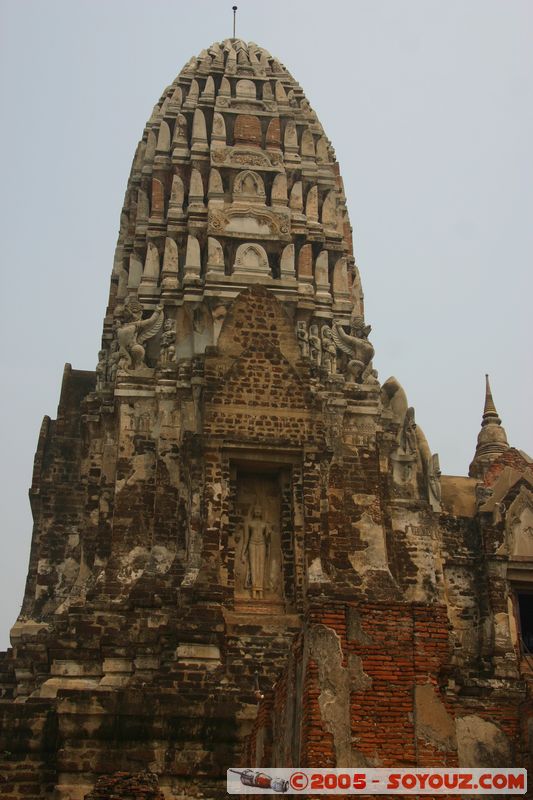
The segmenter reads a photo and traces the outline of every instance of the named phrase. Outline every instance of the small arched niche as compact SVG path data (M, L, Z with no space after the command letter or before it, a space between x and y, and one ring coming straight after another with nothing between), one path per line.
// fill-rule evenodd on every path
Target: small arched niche
M234 268L234 274L246 274L252 276L261 276L266 277L271 275L267 254L261 245L254 243L246 243L239 246L236 253Z
M233 202L259 203L265 204L265 190L262 178L256 173L250 170L246 170L239 173L235 179L233 189Z

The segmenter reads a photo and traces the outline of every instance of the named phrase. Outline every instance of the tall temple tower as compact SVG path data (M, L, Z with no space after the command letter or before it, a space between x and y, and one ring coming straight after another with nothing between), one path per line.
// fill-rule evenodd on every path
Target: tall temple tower
M151 770L166 800L224 796L226 768L243 764L262 766L528 766L533 735L530 656L533 645L533 467L528 456L509 446L488 387L483 424L469 477L443 476L398 380L378 381L339 168L330 142L298 83L266 49L231 38L191 59L154 108L135 155L124 202L99 359L94 373L65 368L57 419L43 419L29 495L35 522L23 608L11 634L13 648L0 658L0 795L13 799L81 800L91 793L99 776Z

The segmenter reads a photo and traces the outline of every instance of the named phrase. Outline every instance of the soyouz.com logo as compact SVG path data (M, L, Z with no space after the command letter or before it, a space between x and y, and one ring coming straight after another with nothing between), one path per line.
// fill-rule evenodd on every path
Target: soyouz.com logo
M373 795L378 794L427 795L524 795L527 789L527 774L525 769L410 768L400 769L315 769L277 768L260 770L255 768L233 768L227 770L227 793L232 794L257 794L261 792L273 794L346 794Z

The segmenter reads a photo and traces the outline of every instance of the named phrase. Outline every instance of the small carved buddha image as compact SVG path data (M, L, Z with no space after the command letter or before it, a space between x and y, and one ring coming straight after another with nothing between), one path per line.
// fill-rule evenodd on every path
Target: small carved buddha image
M248 564L248 568L245 586L252 590L252 598L259 599L263 597L265 584L265 566L269 560L270 538L270 531L264 519L262 508L258 504L253 508L252 517L245 526L242 560Z

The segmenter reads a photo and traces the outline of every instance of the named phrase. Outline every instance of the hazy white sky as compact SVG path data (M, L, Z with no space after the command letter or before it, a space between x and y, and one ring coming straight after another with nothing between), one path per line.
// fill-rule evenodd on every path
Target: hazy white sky
M283 62L301 84L335 146L345 184L377 366L381 381L394 374L402 383L433 451L440 453L442 472L465 475L474 450L482 411L485 371L491 374L494 398L512 444L533 454L531 349L533 225L533 4L526 0L273 0L239 0L237 35L266 47ZM88 370L96 364L122 200L134 150L154 103L192 54L231 35L233 1L211 0L0 0L0 64L2 180L0 184L0 220L2 251L1 326L3 390L1 416L0 649L5 648L22 599L31 538L31 518L27 494L42 415L55 416L64 362Z

